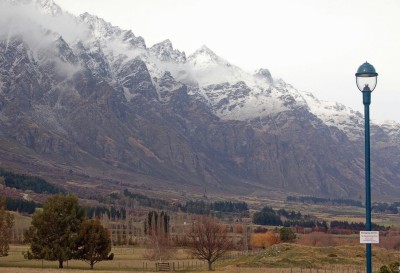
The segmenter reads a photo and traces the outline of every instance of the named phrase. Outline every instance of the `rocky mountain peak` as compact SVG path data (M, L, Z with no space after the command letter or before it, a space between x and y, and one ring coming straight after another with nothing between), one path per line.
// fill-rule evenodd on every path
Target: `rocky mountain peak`
M63 12L61 8L52 0L36 0L39 5L41 6L43 11L47 14L53 15L53 16L62 14Z
M123 41L128 43L134 47L137 48L146 49L146 47L145 40L140 36L135 36L133 32L131 30L127 30L122 32L122 39Z
M174 51L171 41L168 39L165 40L152 46L149 50L151 54L155 56L159 59L163 61L173 61L177 63L185 63L186 61L186 56L184 52L180 52L180 51L176 49Z
M103 19L85 12L79 16L80 20L88 25L92 32L96 38L110 38L121 33L122 32L120 28L114 26Z
M79 19L88 26L92 33L95 38L101 40L115 40L118 42L127 43L135 48L139 48L146 49L146 45L144 39L139 36L135 36L131 30L123 30L120 28L111 24L103 19L85 12L79 16Z
M228 65L229 63L221 58L205 45L201 46L201 47L188 57L188 62L192 64L194 66L198 68L206 68L211 66L215 66L219 65L224 64Z
M273 81L272 75L271 74L269 70L264 68L262 68L255 71L255 76L258 78L266 80L268 83L272 83Z
M63 12L61 8L61 7L56 4L53 0L5 0L4 3L8 3L13 5L15 6L20 5L24 5L24 6L28 5L32 5L39 9L40 12L45 14L54 15L52 16L61 15Z

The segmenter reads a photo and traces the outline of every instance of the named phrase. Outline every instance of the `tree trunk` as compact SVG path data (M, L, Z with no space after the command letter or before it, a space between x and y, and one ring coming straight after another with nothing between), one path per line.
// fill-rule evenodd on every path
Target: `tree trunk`
M59 260L59 268L63 268L63 260Z
M94 265L94 261L90 261L90 269L93 269Z
M208 270L211 271L212 271L212 262L210 261L208 261Z

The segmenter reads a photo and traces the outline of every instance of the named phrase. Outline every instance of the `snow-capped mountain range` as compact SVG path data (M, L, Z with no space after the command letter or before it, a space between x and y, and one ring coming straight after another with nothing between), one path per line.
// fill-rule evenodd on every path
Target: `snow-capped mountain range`
M300 91L281 79L274 79L266 67L250 73L220 57L204 45L189 56L175 48L169 39L148 47L142 37L136 35L130 30L123 30L96 16L86 13L76 17L64 11L51 0L2 0L0 12L0 122L3 130L0 134L38 153L55 153L54 142L66 149L62 151L74 158L83 151L113 166L120 166L127 162L134 166L134 172L152 176L161 163L170 164L172 171L161 170L154 176L172 180L184 180L194 175L199 183L224 184L228 180L234 180L236 184L245 183L283 188L301 181L302 186L292 188L301 191L304 185L311 183L315 194L334 189L336 195L348 195L355 192L358 185L348 186L344 185L360 174L360 144L363 139L363 115L337 102L321 101L308 92ZM341 145L343 150L355 146L354 155L340 154L333 161L344 158L356 166L356 171L342 170L338 167L330 169L329 159L322 168L309 160L319 161L324 154L309 147L313 141ZM396 148L400 142L400 124L393 122L372 125L372 135L380 149ZM392 189L395 181L400 175L395 170L399 159L391 151L386 160L393 161L389 172L376 174ZM149 132L158 132L161 128L174 131L162 137L175 137L176 152L169 142L170 151L164 151L165 138L155 139ZM285 158L294 162L298 172L315 172L315 175L289 173L284 166ZM52 144L38 143L34 136L46 142L45 134L52 135ZM271 148L269 135L279 138L276 150ZM266 154L260 152L252 143L266 144ZM9 127L23 117L28 130L22 124L13 129ZM218 140L208 141L215 134L216 139L223 138L225 142L216 148ZM312 153L302 159L297 153L302 151ZM305 149L294 150L293 141ZM274 153L281 158L274 160L269 157ZM12 112L10 106L15 107L19 114ZM339 179L342 186L333 186ZM88 129L87 135L78 130ZM39 128L32 132L30 125ZM264 165L253 162L261 159ZM200 129L209 132L204 136ZM85 125L79 123L87 118ZM312 136L317 139L303 139ZM143 111L151 111L145 116ZM294 153L288 157L284 153ZM157 129L150 126L158 124ZM169 129L163 127L168 123Z
M187 57L185 53L173 48L171 41L166 40L147 48L145 41L142 37L136 37L131 30L123 30L111 24L96 16L85 13L77 18L65 12L52 0L38 0L34 1L20 0L9 1L15 5L39 4L39 11L55 17L63 16L76 21L76 26L87 32L84 40L67 41L72 47L71 51L78 52L80 46L103 55L108 63L89 62L90 68L95 71L106 66L108 70L109 82L113 82L112 73L116 73L123 64L136 57L140 57L146 64L152 78L160 78L165 72L169 72L176 79L189 87L189 94L205 100L216 115L225 120L250 120L285 111L294 107L304 107L328 125L338 127L351 138L356 138L362 136L362 128L363 119L362 114L336 102L321 101L308 92L300 91L280 79L274 81L268 69L261 69L253 74L247 72L218 56L210 49L204 45ZM400 127L398 123L390 121L378 124L392 135L400 132ZM57 34L62 37L60 33L54 33L54 39L58 39Z

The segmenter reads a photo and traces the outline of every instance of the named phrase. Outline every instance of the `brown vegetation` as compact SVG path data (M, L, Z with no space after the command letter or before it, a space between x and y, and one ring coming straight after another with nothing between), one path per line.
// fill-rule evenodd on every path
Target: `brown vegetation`
M380 237L380 242L379 246L387 249L400 251L400 229L398 228L391 228L389 232L383 236Z
M304 235L299 239L297 240L298 244L309 246L322 247L334 246L337 244L336 243L331 234L329 234L321 232L315 232L308 234Z
M250 242L251 247L254 248L260 248L264 249L273 245L276 244L280 243L280 241L279 234L276 233L272 231L268 231L264 233L256 233L252 234Z

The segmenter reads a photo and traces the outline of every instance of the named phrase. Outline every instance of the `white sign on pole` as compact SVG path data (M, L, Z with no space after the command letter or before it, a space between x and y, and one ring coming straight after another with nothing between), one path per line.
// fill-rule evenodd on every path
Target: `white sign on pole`
M360 231L360 243L365 244L379 244L379 231Z

